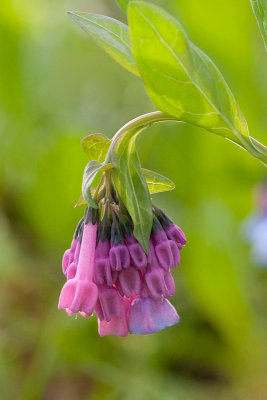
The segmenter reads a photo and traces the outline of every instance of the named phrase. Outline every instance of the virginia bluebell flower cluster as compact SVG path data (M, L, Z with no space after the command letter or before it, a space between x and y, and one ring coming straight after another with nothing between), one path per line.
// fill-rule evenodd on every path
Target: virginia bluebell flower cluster
M153 224L150 238L148 256L133 235L133 223L126 209L115 204L106 204L103 208L103 217L98 209L87 208L84 217L77 226L71 246L64 254L62 264L63 272L67 279L60 296L58 308L65 309L68 315L79 312L83 317L88 317L94 312L97 316L100 336L111 335L125 336L129 333L145 335L153 333L179 322L179 317L175 309L167 299L175 294L175 284L171 272L180 262L180 252L187 242L183 231L170 220L163 211L153 206Z

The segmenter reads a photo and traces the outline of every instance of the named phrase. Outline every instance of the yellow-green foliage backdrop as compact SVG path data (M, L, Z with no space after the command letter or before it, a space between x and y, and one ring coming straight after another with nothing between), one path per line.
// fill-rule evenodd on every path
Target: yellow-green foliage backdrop
M167 123L153 128L143 134L138 143L143 166L169 176L176 184L175 191L154 197L155 203L164 209L186 232L189 241L182 254L182 266L174 272L178 291L172 301L181 316L180 324L151 336L130 336L124 339L114 337L98 338L96 318L68 318L63 311L57 311L57 301L64 279L61 272L61 255L70 243L74 228L84 210L72 208L80 195L82 173L87 160L80 146L81 138L90 133L101 132L111 137L119 127L130 119L154 109L139 80L124 70L93 44L89 39L66 15L67 10L91 11L125 19L113 0L1 0L0 5L0 297L0 399L5 400L59 400L108 399L139 400L198 400L215 399L263 400L267 398L266 366L267 318L266 272L256 269L249 259L249 247L243 242L240 232L240 223L252 210L252 188L265 174L265 168L245 152L225 140L194 127ZM267 145L267 56L248 0L163 0L156 2L178 17L194 42L210 55L221 70L233 91L247 119L252 135Z

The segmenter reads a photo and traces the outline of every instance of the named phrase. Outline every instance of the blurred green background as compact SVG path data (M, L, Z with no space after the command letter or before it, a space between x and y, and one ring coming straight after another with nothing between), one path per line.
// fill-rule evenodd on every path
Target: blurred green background
M267 396L266 368L267 364L267 271L258 270L249 260L249 251L240 234L240 223L252 210L252 188L265 174L264 167L238 147L199 128L168 123L150 129L139 138L139 148L143 166L169 176L176 184L175 191L154 197L155 204L163 208L186 231L188 243L182 254L182 266L174 272L178 291L172 301L181 316L180 324L150 336L108 337L98 338L96 319L68 318L64 312L57 311L57 301L64 279L61 270L61 256L68 246L83 209L73 207L80 195L82 174L87 160L80 146L81 139L87 134L101 132L111 137L119 127L130 119L154 109L143 88L140 80L124 70L98 48L66 15L66 10L91 11L125 19L113 0L1 0L0 5L0 273L0 400L88 400L108 399L139 400L202 400L210 399L265 400ZM248 122L252 135L267 145L267 56L248 0L163 0L155 1L180 19L193 41L211 56L223 73L233 91Z

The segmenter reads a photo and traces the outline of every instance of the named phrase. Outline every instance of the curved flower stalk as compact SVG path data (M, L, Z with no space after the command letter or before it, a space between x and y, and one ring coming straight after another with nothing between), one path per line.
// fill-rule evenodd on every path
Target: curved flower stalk
M95 313L98 319L98 328L100 336L115 335L123 337L130 333L145 335L154 333L179 322L179 317L175 309L168 300L175 292L175 284L172 275L173 268L180 264L180 252L186 243L185 235L179 227L173 224L162 210L152 206L153 223L149 240L149 249L147 254L134 236L134 223L111 181L109 173L105 177L104 195L100 197L97 210L87 207L84 217L77 226L71 248L64 253L63 260L63 271L67 279L60 295L58 309L65 309L67 314L79 313L86 318Z

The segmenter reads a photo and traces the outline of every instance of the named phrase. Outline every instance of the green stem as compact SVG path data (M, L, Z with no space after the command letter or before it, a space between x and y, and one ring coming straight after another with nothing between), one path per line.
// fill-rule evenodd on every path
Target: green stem
M106 193L106 197L108 202L111 202L111 182L110 171L108 170L109 171L105 171L105 179Z
M97 199L99 191L103 183L104 179L104 172L101 176L101 177L95 192L93 198L94 201Z
M134 119L125 124L113 137L111 145L107 154L105 162L107 163L111 162L111 155L122 138L126 139L130 139L143 129L155 123L169 121L184 122L178 120L174 117L159 111L151 112L152 113L145 114ZM246 150L254 157L262 161L267 166L267 148L262 144L252 137L249 136L248 143L242 145L235 142L234 143L238 145L242 148Z
M110 147L106 157L105 163L110 162L110 157L113 150L119 140L126 135L129 135L129 138L135 135L137 130L151 125L155 123L167 121L171 121L182 122L177 120L177 118L171 116L163 113L159 111L151 112L152 113L145 114L134 119L125 124L114 136Z

